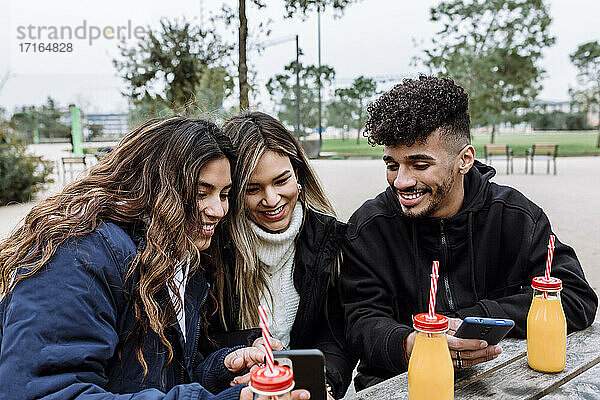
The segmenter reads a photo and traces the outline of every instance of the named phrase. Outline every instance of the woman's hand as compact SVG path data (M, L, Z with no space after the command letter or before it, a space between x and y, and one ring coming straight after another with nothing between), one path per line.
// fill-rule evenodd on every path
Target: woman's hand
M270 337L269 340L272 350L281 350L283 349L283 345L281 341L277 339ZM264 338L260 337L253 341L252 347L255 347L265 352L266 352Z
M248 384L250 381L250 373L257 367L265 363L265 358L266 354L265 343L262 337L258 337L253 343L253 346L247 349L253 349L260 351L262 355L262 358L260 362L254 365L251 365L249 370L246 374L235 377L231 383L232 387L238 384ZM272 338L268 338L272 346L272 350L281 350L283 347L282 341Z
M310 397L310 393L306 390L294 390L291 392L292 396L292 400L308 400ZM250 388L246 387L241 390L240 395L240 400L252 400L253 398L253 394Z
M225 357L224 362L225 366L232 372L237 373L244 373L249 370L254 366L258 366L260 364L264 364L265 360L265 352L255 347L244 347L231 352Z
M239 374L230 383L231 387L240 384L248 384L250 381L250 375L252 371L260 366L265 364L265 359L266 355L264 351L264 347L261 349L254 347L246 347L234 351L227 355L224 361L226 367L231 371Z

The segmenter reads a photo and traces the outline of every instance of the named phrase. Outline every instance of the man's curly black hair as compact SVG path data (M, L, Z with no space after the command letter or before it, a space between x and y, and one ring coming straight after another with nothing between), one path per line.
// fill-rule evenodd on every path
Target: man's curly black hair
M465 145L470 143L470 117L468 113L468 95L463 88L455 84L452 79L422 75L417 79L404 79L403 83L397 85L367 107L369 117L365 126L365 135L371 145L383 145L392 146L401 145L412 146L415 142L424 143L432 132L440 128L440 134L447 139L450 151L460 151Z

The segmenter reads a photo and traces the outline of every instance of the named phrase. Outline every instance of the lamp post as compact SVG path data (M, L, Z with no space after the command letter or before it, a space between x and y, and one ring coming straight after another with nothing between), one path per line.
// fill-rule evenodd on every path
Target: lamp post
M296 134L299 140L300 138L300 83L299 70L300 72L299 55L300 51L299 50L299 36L297 35L295 36L296 42L296 99Z
M318 87L318 118L319 140L319 154L322 147L322 110L321 87L321 28L320 9L320 5L317 9L318 13L318 77L317 81Z

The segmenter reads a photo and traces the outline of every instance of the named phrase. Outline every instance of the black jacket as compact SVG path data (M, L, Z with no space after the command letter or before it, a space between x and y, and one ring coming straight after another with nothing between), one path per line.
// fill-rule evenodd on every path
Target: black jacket
M293 277L295 287L300 297L297 313L290 335L290 349L316 348L322 351L326 358L326 375L335 398L342 398L350 383L352 372L357 360L347 348L344 336L344 322L337 281L337 272L333 270L347 226L331 217L306 208L303 224L296 240L296 248ZM229 329L226 333L217 314L211 320L209 336L214 343L205 343L203 351L206 355L220 346L249 345L260 336L260 329L238 330L239 299L233 292L224 297L228 300L224 306L226 311L226 321ZM233 269L232 252L225 247L230 256L229 267Z
M477 162L465 177L465 202L460 212L450 218L408 218L403 215L398 199L391 188L363 204L350 219L346 239L343 246L344 258L341 280L342 300L346 317L346 333L349 344L361 359L355 386L359 390L407 370L404 345L405 339L412 330L412 316L427 311L432 260L440 260L436 312L453 317L479 316L514 319L516 325L511 334L517 337L526 337L526 319L532 296L531 279L544 274L548 238L552 232L548 218L540 208L515 189L488 182L495 172L490 166ZM552 267L552 275L563 280L562 302L569 331L585 329L593 322L597 306L597 296L589 285L573 249L557 240Z

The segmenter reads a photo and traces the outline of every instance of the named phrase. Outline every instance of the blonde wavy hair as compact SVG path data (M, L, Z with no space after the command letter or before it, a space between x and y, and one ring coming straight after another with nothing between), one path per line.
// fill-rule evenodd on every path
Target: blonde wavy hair
M258 238L251 228L249 215L245 201L246 191L250 177L263 154L269 150L289 158L298 181L303 186L299 197L304 206L325 214L335 216L335 212L324 191L303 150L293 135L276 119L264 113L247 111L228 120L223 127L225 134L230 137L238 155L238 167L234 172L232 179L235 206L230 219L230 232L236 247L235 254L234 291L240 298L240 312L237 323L241 329L256 327L259 321L258 308L262 292L269 289L267 283L267 273L264 265L259 259L255 250L258 245ZM222 283L216 287L221 300L224 289ZM224 310L221 310L221 322L226 326ZM225 267L218 270L225 271Z
M41 202L28 213L21 226L0 244L0 296L7 296L22 280L32 278L51 258L60 245L71 239L91 233L104 222L113 222L120 225L145 225L145 245L129 265L125 280L131 279L134 273L139 273L139 282L132 288L136 319L133 337L137 337L136 352L145 374L149 371L141 350L148 327L155 332L167 349L167 366L173 359L173 350L164 332L182 305L180 299L174 307L159 300L158 292L167 286L177 293L174 283L175 264L187 254L191 256L190 275L203 264L207 269L215 258L209 253L218 250L218 245L210 247L208 252L200 252L196 244L202 222L201 214L197 207L199 189L198 185L200 170L207 162L224 157L228 159L232 168L235 160L230 140L213 123L174 115L173 117L152 119L142 124L123 138L117 147L98 162L85 177L67 186L59 193Z

